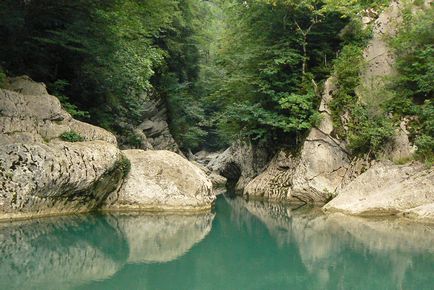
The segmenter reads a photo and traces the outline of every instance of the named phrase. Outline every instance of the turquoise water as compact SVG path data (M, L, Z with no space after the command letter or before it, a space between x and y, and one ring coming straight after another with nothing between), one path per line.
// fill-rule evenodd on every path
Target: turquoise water
M303 207L299 208L253 201L247 202L242 199L227 199L220 197L216 205L215 213L189 216L165 215L115 214L60 217L0 224L0 289L172 289L176 290L211 289L346 289L434 289L434 230L432 226L410 223L395 219L381 220L366 220L338 215L325 216L316 210Z

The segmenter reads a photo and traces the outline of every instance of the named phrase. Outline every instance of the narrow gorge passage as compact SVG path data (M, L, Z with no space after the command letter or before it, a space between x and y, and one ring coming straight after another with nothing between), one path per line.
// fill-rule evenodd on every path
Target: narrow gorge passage
M434 75L434 10L431 0L79 0L0 0L0 289L189 289L261 289L344 289L431 290L434 283Z

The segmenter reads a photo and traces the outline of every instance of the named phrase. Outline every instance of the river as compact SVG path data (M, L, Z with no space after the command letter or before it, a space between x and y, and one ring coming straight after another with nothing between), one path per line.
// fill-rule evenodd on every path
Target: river
M0 289L155 289L159 290L256 289L266 290L293 289L301 290L306 289L402 289L429 290L434 289L434 227L396 219L365 219L340 215L323 215L318 209L220 197L213 213L193 215L175 215L120 213L81 215L49 218L0 224Z

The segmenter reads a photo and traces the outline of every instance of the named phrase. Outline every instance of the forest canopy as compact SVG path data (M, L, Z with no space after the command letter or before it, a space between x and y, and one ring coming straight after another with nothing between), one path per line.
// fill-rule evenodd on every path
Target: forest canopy
M332 74L340 80L340 88L333 105L335 120L339 128L339 114L351 106L353 112L353 129L346 133L355 152L374 151L393 134L394 120L386 117L386 113L417 115L422 120L432 121L432 67L432 33L424 33L433 25L428 16L419 15L417 24L406 23L407 27L391 45L403 57L396 62L400 78L389 86L396 96L384 103L385 108L380 115L371 116L365 107L357 105L355 91L363 64L362 51L370 36L370 29L362 26L361 17L382 9L388 4L387 0L173 0L79 0L75 1L33 0L2 0L0 6L0 84L6 76L26 74L36 80L47 83L49 90L59 98L66 109L74 116L102 126L118 134L127 136L126 140L134 147L135 134L121 124L128 123L136 125L143 119L145 101L154 98L163 99L168 108L171 131L182 150L217 149L222 148L239 138L248 138L255 142L297 148L310 128L319 122L318 106L323 83ZM425 149L423 155L432 154L432 132L423 125L416 128L414 139ZM415 40L420 50L414 52L409 45ZM409 66L416 58L420 66Z

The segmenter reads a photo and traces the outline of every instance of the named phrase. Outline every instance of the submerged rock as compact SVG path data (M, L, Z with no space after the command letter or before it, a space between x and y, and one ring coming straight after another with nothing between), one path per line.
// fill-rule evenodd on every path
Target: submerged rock
M43 84L34 82L27 77L17 77L9 80L8 88L17 91L0 90L0 219L25 218L54 214L84 212L96 208L109 193L117 188L123 176L123 156L116 146L116 138L110 133L102 129L73 119L67 112L63 110L58 99L48 94ZM60 136L68 132L73 132L82 138L84 142L62 142Z
M417 209L418 207L434 203L434 168L426 169L423 164L399 165L383 162L375 165L362 174L337 193L337 197L323 207L324 212L340 212L351 215L370 216L393 215L400 214L408 212L408 216L417 216L422 217L434 207L424 207Z
M163 150L159 151L127 150L122 151L131 162L131 169L123 184L118 191L111 194L105 202L104 209L109 210L134 210L157 211L191 211L210 210L216 196L212 193L212 184L203 171L187 160L175 153Z

